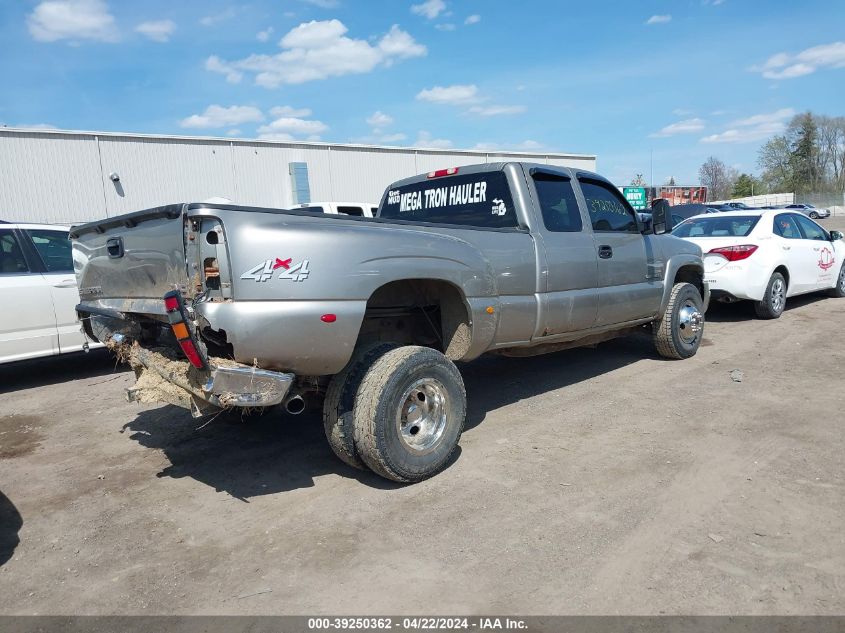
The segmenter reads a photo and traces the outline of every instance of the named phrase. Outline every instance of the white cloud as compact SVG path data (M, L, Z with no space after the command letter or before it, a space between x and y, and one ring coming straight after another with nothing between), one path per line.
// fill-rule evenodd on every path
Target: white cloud
M206 61L205 66L208 71L216 72L224 74L228 83L239 83L243 77L243 73L234 69L231 65L224 62L216 56L212 55Z
M170 38L176 28L176 24L171 20L160 20L156 21L148 21L140 23L136 26L135 31L154 41L161 42L167 42Z
M339 4L338 0L302 0L307 3L324 9L336 8Z
M415 146L424 148L445 149L452 147L452 141L445 139L439 139L433 138L429 131L421 130L418 134L417 138L414 144Z
M402 133L393 133L391 134L375 134L352 139L352 142L356 143L373 145L376 144L394 144L406 140L407 136Z
M106 42L116 42L119 38L114 18L109 12L108 6L104 0L47 0L38 4L27 18L28 29L33 38L38 41L51 42L63 39L74 40L90 39Z
M57 126L51 124L45 123L39 123L33 124L21 123L10 127L22 129L41 130L51 130L58 129Z
M479 101L477 86L473 84L465 85L456 84L451 86L442 87L437 85L430 89L424 89L416 95L416 100L426 101L439 104L460 105L471 104Z
M729 128L722 132L704 137L699 140L703 143L742 143L758 141L782 132L786 126L786 121L796 114L793 108L784 108L771 113L764 113L737 120L729 124Z
M258 128L259 138L270 140L292 140L297 137L304 137L308 140L319 140L319 135L327 130L328 126L322 122L317 120L308 120L296 117L279 117L267 125L262 126Z
M652 15L646 22L647 25L662 24L670 22L672 18L672 16L668 14L664 14L662 15Z
M464 24L467 25L471 25L479 23L481 20L481 16L477 14L472 14L465 19Z
M290 106L278 106L271 108L270 115L278 118L287 117L294 117L298 118L310 116L313 112L307 108L294 108Z
M394 119L388 115L378 110L365 120L372 127L377 129L387 127L393 124Z
M342 22L334 19L323 21L313 21L301 24L290 31L282 38L279 44L283 51L275 55L254 54L237 61L225 61L216 56L209 57L205 64L208 70L226 75L227 81L238 83L244 72L255 73L255 84L274 89L283 84L298 84L330 77L370 72L379 66L388 66L397 61L427 54L426 47L416 42L413 37L395 25L384 35L373 44L365 40L349 38L345 35L348 29Z
M530 139L516 144L506 144L487 142L481 142L476 144L473 149L481 151L501 152L514 151L526 151L524 152L537 151L543 149L543 145L536 141Z
M652 138L656 138L673 136L679 134L691 133L701 131L705 125L705 121L699 118L691 118L673 123L664 127L659 131L648 135Z
M259 122L264 120L264 116L258 108L251 106L235 106L225 107L217 105L210 105L203 114L195 114L182 120L180 126L186 128L218 128L252 122Z
M493 116L517 114L525 111L527 107L519 105L491 105L489 106L474 106L469 108L468 112L474 114L486 117Z
M820 45L808 48L794 55L783 52L771 56L762 66L752 66L750 70L761 73L765 78L777 80L794 78L810 74L821 68L845 68L845 42L840 41L829 44Z
M203 26L209 27L222 22L232 19L237 15L237 11L235 7L230 7L219 13L202 17L198 22Z
M445 10L446 6L444 0L427 0L419 4L411 6L411 12L417 15L425 16L428 19L435 19L439 14Z
M435 29L442 31L453 31L456 29L456 25L452 23L441 23L435 25Z
M679 108L677 108L672 111L673 115L681 117L682 116L688 116L694 113L692 111Z
M237 137L242 135L242 131L240 129L234 128L236 129L231 129L226 132L226 135L232 137Z
M267 42L274 31L273 27L269 27L262 31L261 31L256 34L256 39L261 42Z

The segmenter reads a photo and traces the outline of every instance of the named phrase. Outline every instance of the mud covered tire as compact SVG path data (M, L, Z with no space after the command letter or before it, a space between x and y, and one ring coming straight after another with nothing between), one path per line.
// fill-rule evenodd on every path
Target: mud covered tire
M445 467L457 445L463 430L466 414L466 393L462 378L454 363L437 350L416 346L407 346L388 351L372 364L360 385L353 410L356 449L364 463L377 474L396 482L416 482L433 476Z
M786 300L787 284L784 277L781 273L775 272L772 275L766 287L763 299L754 303L755 311L756 316L761 319L775 319L780 317L785 307Z
M672 289L666 309L661 319L652 323L653 341L657 352L665 358L678 360L689 358L696 354L703 337L704 326L703 301L697 288L689 283L675 283Z
M828 296L838 298L845 298L845 264L844 262L840 269L839 274L837 278L837 282L836 286L832 289L828 289Z
M375 361L385 353L396 348L397 344L378 341L363 345L355 351L349 363L337 374L332 377L327 390L323 405L323 421L324 431L330 447L337 457L347 464L358 469L365 470L366 466L357 453L354 442L353 423L353 409L357 392L366 372Z

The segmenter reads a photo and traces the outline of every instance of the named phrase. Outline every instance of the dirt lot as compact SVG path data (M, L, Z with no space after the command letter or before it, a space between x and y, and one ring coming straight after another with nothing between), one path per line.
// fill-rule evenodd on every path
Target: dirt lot
M344 466L328 452L318 415L253 417L223 416L204 426L176 407L128 405L122 396L132 377L103 353L0 367L0 612L8 614L219 613L492 613L553 614L575 613L840 614L845 612L845 444L843 407L845 301L812 296L791 301L781 320L755 321L748 306L716 306L708 315L705 344L695 358L680 362L659 361L646 339L628 339L532 359L487 358L462 367L471 405L458 459L438 477L414 486L399 486ZM732 369L743 372L741 383L730 379Z

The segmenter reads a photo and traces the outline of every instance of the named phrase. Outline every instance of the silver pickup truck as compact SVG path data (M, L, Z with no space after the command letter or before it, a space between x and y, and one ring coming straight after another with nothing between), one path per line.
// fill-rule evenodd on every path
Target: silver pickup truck
M615 186L593 172L512 161L445 169L399 181L386 189L375 218L320 216L304 211L199 203L164 206L74 227L71 232L81 302L77 309L88 337L104 343L134 366L139 381L127 392L131 400L172 402L200 416L223 408L284 405L289 413L300 413L308 402L322 402L325 433L333 450L343 461L397 481L418 481L442 470L459 441L466 413L466 393L455 361L470 361L485 353L526 356L595 343L643 330L652 335L659 355L681 360L697 353L709 298L699 247L666 234L660 211L656 209L653 229L646 230Z

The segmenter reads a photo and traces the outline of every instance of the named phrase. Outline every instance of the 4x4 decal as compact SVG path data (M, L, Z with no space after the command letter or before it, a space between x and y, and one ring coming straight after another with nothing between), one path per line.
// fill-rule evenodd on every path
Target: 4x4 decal
M292 263L292 258L282 259L277 257L265 261L250 269L241 275L240 279L247 280L253 280L257 282L265 282L272 278L276 270L281 269L277 279L288 280L296 282L303 282L309 275L309 260L306 259L296 263Z

